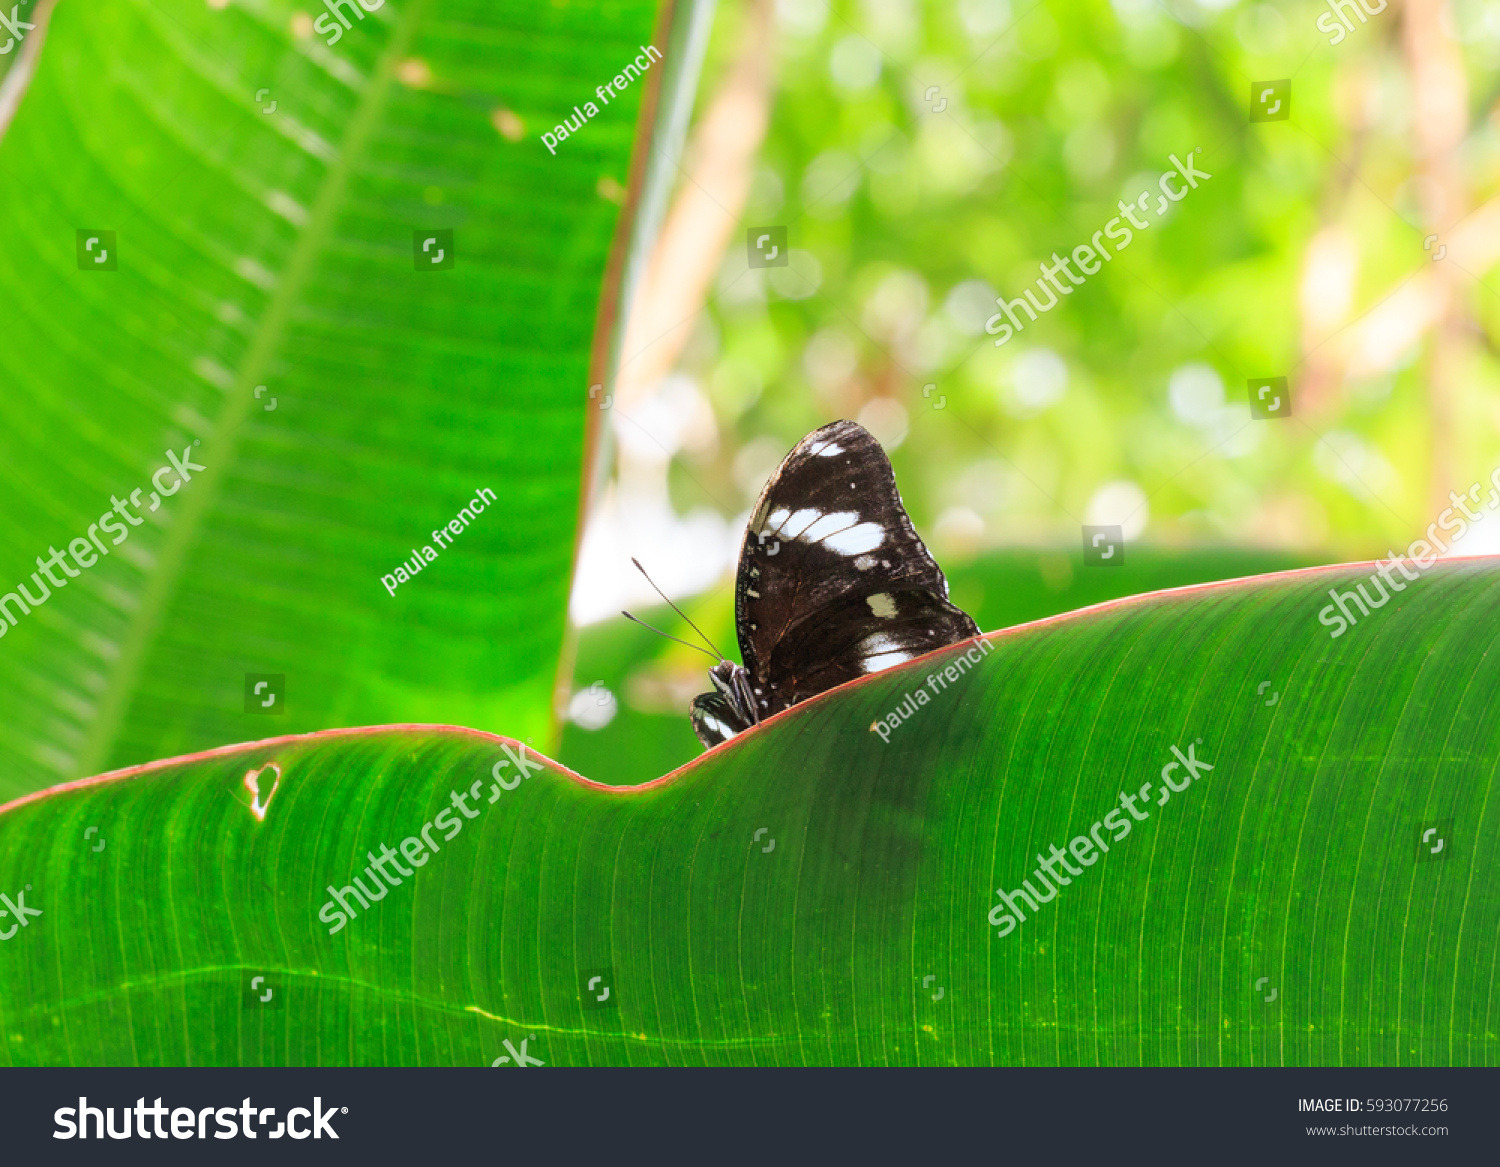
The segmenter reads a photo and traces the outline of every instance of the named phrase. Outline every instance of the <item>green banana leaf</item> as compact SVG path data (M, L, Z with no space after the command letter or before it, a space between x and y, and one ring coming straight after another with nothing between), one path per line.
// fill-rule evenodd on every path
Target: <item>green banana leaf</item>
M396 720L450 721L547 740L583 486L591 354L608 354L625 273L634 260L652 117L678 116L695 78L681 51L637 80L553 154L540 137L649 44L682 50L684 20L700 5L634 0L559 5L487 0L429 0L339 8L350 28L286 3L97 0L54 7L36 70L0 145L0 290L11 316L0 358L0 595L8 615L0 645L0 798L76 776L275 733ZM405 584L395 570L403 561L427 564ZM462 533L441 544L433 533L453 521Z
M1130 598L959 645L818 696L650 785L609 789L518 752L514 741L445 727L397 726L270 740L85 781L0 808L0 892L32 916L0 923L0 1055L12 1064L689 1064L1493 1064L1500 1055L1494 1004L1500 934L1499 651L1500 564L1475 559L1435 565L1392 597L1369 582L1370 565L1311 570ZM1381 604L1336 636L1330 592L1360 585ZM1016 893L1026 881L1057 894L1009 920L996 890ZM1066 886L1042 883L1035 870L1056 844L1074 866ZM366 868L385 845L411 865L380 886ZM931 694L899 724L894 715L918 688ZM359 875L372 900L343 892Z

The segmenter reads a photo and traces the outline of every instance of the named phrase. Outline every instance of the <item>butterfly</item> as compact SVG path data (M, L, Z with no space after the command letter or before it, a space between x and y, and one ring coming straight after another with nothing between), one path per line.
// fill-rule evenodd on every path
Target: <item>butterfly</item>
M751 513L741 548L736 585L736 629L743 665L735 665L715 649L719 662L708 672L714 689L693 699L690 709L692 727L707 749L720 744L778 712L847 681L876 672L979 634L975 621L948 600L948 581L917 535L898 492L892 465L877 440L859 424L844 419L816 429L794 447L767 483Z

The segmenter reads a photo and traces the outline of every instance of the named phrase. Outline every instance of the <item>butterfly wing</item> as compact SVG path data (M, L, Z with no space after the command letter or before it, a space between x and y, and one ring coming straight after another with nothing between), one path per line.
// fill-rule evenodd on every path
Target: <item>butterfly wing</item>
M694 698L690 708L690 720L695 733L706 748L711 748L728 740L749 727L720 692L714 691L704 693Z
M978 628L966 613L926 589L896 589L848 597L794 624L773 650L767 677L770 690L790 705L836 686L978 635Z
M736 611L740 647L763 717L835 685L979 633L971 618L949 602L946 578L917 535L901 500L890 463L879 443L858 424L845 420L819 428L796 445L765 487L747 525L737 580Z

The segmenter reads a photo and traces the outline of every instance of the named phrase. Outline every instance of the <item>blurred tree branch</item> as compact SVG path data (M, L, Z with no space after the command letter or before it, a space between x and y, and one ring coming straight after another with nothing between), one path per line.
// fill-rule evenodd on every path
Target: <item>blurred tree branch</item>
M772 55L774 0L747 0L744 6L745 32L742 47L724 82L694 128L681 165L682 180L647 269L627 323L616 393L625 409L639 402L674 366L703 307L727 246L740 222L751 189L756 159L769 123L774 74Z
M1453 26L1448 0L1405 0L1402 25L1404 45L1412 77L1415 102L1413 126L1424 221L1437 231L1441 245L1447 230L1464 220L1468 202L1458 152L1468 132L1468 92L1464 65L1457 42L1445 30ZM1460 255L1455 241L1455 263L1440 262L1432 266L1434 334L1430 352L1428 386L1431 431L1430 440L1429 492L1434 515L1446 507L1454 473L1454 403L1467 345Z
M45 41L50 18L57 0L41 0L34 10L24 18L36 26L23 39L8 70L0 78L0 137L7 130L28 88Z
M1308 364L1306 401L1313 410L1330 403L1342 383L1384 373L1430 332L1427 385L1429 412L1429 507L1434 514L1446 508L1455 473L1455 401L1476 324L1469 319L1465 292L1500 259L1500 197L1488 200L1471 213L1459 153L1470 132L1466 75L1460 47L1444 28L1451 20L1447 0L1404 0L1400 35L1413 97L1412 132L1422 218L1435 236L1420 268L1387 290L1364 316L1318 344L1310 327L1303 331ZM1304 313L1308 289L1329 284L1313 270L1320 261L1328 263L1326 250L1310 246L1304 270Z

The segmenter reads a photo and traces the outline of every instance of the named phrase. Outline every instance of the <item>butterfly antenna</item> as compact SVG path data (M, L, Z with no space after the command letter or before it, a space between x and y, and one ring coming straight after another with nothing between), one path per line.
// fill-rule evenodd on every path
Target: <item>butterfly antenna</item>
M632 562L651 586L673 610L687 622L709 646L721 661L728 659L706 635L665 594L652 580L638 560L632 557Z
M630 620L668 639L705 654L713 657L712 653L698 645L692 643L666 633L644 622L627 611L622 610L621 614Z

